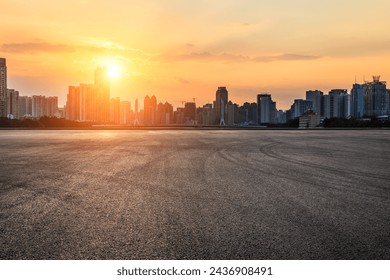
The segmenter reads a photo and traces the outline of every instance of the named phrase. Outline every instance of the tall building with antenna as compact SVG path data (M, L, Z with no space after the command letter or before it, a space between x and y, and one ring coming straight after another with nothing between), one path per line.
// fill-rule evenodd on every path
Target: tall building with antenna
M366 82L364 85L363 100L364 98L364 116L383 116L389 114L389 105L386 85L386 81L380 81L380 76L373 76L373 82Z
M228 103L228 92L226 88L227 87L218 87L217 91L216 92L216 100L215 104L216 122L220 125L225 125L227 112L226 108Z

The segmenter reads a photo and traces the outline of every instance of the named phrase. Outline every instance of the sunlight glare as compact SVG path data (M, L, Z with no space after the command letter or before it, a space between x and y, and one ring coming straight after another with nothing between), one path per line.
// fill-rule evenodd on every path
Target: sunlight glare
M116 79L121 77L122 75L122 67L118 61L111 59L105 59L102 61L103 67L104 65L107 69L108 75L110 79Z

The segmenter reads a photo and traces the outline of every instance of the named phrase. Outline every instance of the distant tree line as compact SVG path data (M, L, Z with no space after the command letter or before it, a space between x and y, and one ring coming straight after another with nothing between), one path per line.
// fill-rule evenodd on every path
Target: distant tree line
M350 128L357 127L355 128L374 127L390 127L390 121L388 120L381 120L374 118L369 119L365 120L359 119L350 118L352 119L338 118L332 118L328 119L325 119L322 124L323 127L328 128Z
M14 119L0 118L0 127L5 128L90 128L97 123L89 122L82 122L67 120L63 118L49 117L42 117L39 119ZM353 128L386 127L390 127L390 120L380 120L375 118L362 120L363 119L358 119L350 118L352 119L338 118L331 118L329 119L325 119L320 126L326 128ZM274 128L299 128L299 118L295 118L297 119L290 120L286 123L282 124L272 124L267 127Z
M274 128L298 128L299 126L299 118L295 118L295 119L288 120L286 123L272 124L271 124L267 127Z
M13 120L5 118L0 118L0 127L7 128L68 128L66 127L73 128L89 128L94 124L90 122L79 122L75 121L67 120L63 118L49 117L42 117L36 120L30 119L13 119Z

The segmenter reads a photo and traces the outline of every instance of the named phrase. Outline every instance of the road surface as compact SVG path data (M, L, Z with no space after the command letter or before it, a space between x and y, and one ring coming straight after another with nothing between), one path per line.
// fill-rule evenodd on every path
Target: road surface
M235 131L170 130L166 131L0 131L0 259L390 259L390 130L294 131Z

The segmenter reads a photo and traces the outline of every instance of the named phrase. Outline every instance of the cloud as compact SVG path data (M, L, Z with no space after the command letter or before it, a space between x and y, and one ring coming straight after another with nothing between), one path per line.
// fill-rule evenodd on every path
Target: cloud
M65 53L81 51L85 51L95 53L101 53L114 52L117 54L129 55L137 57L144 57L147 55L138 49L128 48L109 42L104 41L97 44L72 45L58 44L53 44L45 42L34 42L12 43L7 43L0 45L0 51L8 53L31 53L31 54L44 52L49 53Z
M7 53L28 53L49 52L72 52L76 50L72 47L67 45L60 44L38 43L26 42L28 43L10 43L1 45L0 50Z
M282 55L264 56L255 57L253 60L253 61L258 62L263 62L282 61L303 60L313 60L321 58L321 56L300 55L298 55L300 54L280 54Z
M66 53L86 53L94 56L99 55L110 56L114 56L124 61L131 61L135 63L147 63L151 56L138 49L124 47L113 43L108 42L94 45L92 44L70 45L62 44L53 44L40 41L38 42L9 43L7 43L0 45L0 52L17 54L24 53L28 54L47 53L63 54ZM74 57L80 57L79 55Z
M180 83L184 84L188 84L191 82L183 78L177 77L176 80Z
M220 61L227 62L242 61L246 61L250 60L250 58L246 56L237 55L224 53L218 55L210 53L211 52L204 52L198 53L192 52L194 53L182 54L165 54L154 57L152 60L156 61L165 62L172 62L189 61L193 60L194 61Z
M303 55L295 54L285 54L266 56L262 56L252 57L243 55L231 54L227 53L217 54L213 54L209 52L202 52L198 53L192 52L194 53L182 54L164 54L153 58L154 61L167 62L193 61L207 62L211 61L232 62L248 62L263 63L277 61L282 61L305 60L313 60L323 58L320 56Z

